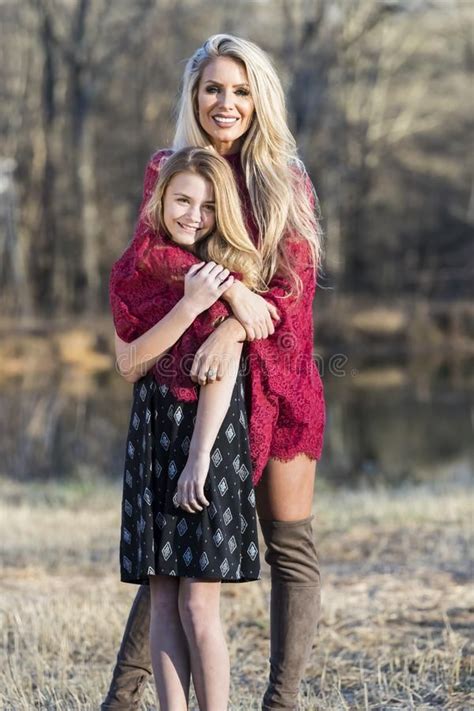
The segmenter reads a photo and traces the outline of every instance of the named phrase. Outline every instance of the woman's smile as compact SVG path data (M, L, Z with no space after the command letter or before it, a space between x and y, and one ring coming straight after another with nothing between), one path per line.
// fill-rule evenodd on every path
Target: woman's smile
M239 117L230 117L224 116L221 114L217 114L212 117L217 124L219 125L228 127L229 126L233 126L239 119Z

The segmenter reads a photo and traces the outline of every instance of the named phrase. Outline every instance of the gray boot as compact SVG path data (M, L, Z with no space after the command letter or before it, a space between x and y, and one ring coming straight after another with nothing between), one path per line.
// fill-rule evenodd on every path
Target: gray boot
M101 705L101 711L134 711L139 709L142 695L146 682L152 673L149 644L150 608L150 601L149 586L141 584L131 608L118 655L107 697Z
M320 615L320 573L310 517L301 521L287 522L259 520L267 548L265 559L271 568L270 673L269 683L262 704L262 711L293 711L297 709L299 688L310 654Z

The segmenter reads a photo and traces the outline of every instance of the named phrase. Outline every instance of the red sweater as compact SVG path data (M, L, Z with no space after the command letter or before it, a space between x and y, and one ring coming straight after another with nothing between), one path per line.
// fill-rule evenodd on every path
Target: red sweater
M253 464L253 482L257 485L269 457L287 461L299 454L305 454L313 459L319 459L321 455L325 422L325 406L322 382L313 358L313 321L312 306L316 285L314 270L309 263L309 250L304 240L290 240L289 245L293 259L293 265L302 280L303 290L301 297L282 298L286 292L287 285L281 276L275 276L269 285L270 289L265 298L276 306L281 318L275 325L275 333L266 339L247 343L244 352L247 369L247 396L250 446ZM141 218L142 210L152 192L159 173L159 162L170 151L160 151L151 158L146 170L142 203L132 245L150 231ZM257 229L252 215L250 199L241 167L239 154L227 157L238 183L249 233L256 241ZM117 332L124 340L130 341L138 335L130 326L130 313L123 303L118 304L111 289L111 301ZM175 347L177 355L182 353L186 340L191 346L193 326ZM122 264L126 262L129 248L113 268L112 281L116 280ZM199 333L201 342L206 333L199 316L195 323L195 335ZM190 395L182 386L175 391L180 399L194 399L195 393ZM228 312L226 304L214 305L214 315ZM157 378L163 379L163 371L157 370Z

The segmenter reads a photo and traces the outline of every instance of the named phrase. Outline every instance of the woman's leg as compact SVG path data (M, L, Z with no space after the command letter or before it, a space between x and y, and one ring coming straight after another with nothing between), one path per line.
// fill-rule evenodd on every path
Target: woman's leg
M270 678L262 707L265 711L273 709L289 711L296 708L299 687L311 650L320 612L320 581L319 566L312 529L312 510L316 463L305 456L301 455L289 462L270 460L256 489L257 507L261 526L267 548L265 558L271 569L271 629Z
M228 711L230 669L228 652L220 617L220 595L221 583L181 578L179 596L179 608L182 624L186 634L190 650L193 684L201 711Z
M178 606L180 578L156 575L149 578L150 582L151 613L150 618L150 647L152 663L159 702L161 711L187 711L190 681L190 666L188 644L181 623Z

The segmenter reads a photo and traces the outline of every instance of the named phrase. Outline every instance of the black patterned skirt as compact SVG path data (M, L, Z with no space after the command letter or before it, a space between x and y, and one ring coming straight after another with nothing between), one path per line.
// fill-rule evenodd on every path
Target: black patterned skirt
M190 513L174 506L173 500L179 476L186 463L197 410L197 402L182 402L177 400L166 385L160 385L151 372L134 384L134 394L127 443L123 490L120 553L121 581L132 583L148 583L148 576L157 574L236 582L243 582L260 579L260 572L255 497L252 480L244 390L244 375L239 371L234 388L230 405L212 449L210 467L204 489L205 496L210 503L202 512Z

